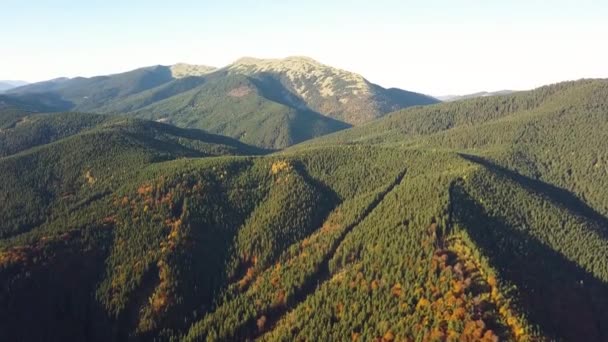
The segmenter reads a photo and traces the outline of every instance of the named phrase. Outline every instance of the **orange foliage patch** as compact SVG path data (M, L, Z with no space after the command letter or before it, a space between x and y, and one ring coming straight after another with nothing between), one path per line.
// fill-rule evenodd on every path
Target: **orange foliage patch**
M110 224L115 224L116 220L115 216L113 215L105 217L102 221L102 223L107 225Z
M272 305L274 307L284 306L286 303L286 295L285 291L281 289L281 290L278 291Z
M289 171L293 168L292 167L287 161L275 161L271 166L271 173L274 175L282 171Z
M503 327L504 332L518 340L525 340L526 335L520 319L516 318L514 312L502 298L497 279L492 275L486 276L484 270L479 261L475 259L471 250L459 238L453 238L448 241L444 241L437 244L444 247L439 247L433 256L432 267L440 274L437 284L428 284L428 290L432 293L431 297L421 298L415 308L422 309L430 305L434 312L443 312L443 318L447 321L459 321L464 323L464 329L460 332L449 331L444 328L435 328L425 333L424 340L473 341L498 341L499 338L495 331L488 329L486 323L490 323L494 326ZM420 289L416 289L415 294L424 293ZM439 289L450 289L446 293ZM495 305L487 305L490 300ZM501 322L507 322L506 326Z
M267 319L265 315L262 315L258 320L257 318L256 324L259 331L263 331L265 327Z
M391 289L391 294L396 297L401 297L403 292L403 291L402 287L400 283L396 283Z
M247 287L247 286L255 276L255 272L254 267L249 267L244 277L237 282L240 291L241 290L242 290Z
M91 170L87 170L84 176L88 184L92 185L93 184L96 182L96 178L92 175Z
M429 306L430 304L430 302L425 298L421 298L418 302L416 306L416 308L417 310L425 308Z
M395 337L393 333L389 330L383 336L382 340L388 342L393 341Z
M6 266L19 263L23 263L28 260L28 256L30 249L29 247L15 247L7 250L1 253L0 254L0 266Z
M146 195L150 193L151 193L152 189L153 188L151 184L143 184L137 189L137 193L142 196Z

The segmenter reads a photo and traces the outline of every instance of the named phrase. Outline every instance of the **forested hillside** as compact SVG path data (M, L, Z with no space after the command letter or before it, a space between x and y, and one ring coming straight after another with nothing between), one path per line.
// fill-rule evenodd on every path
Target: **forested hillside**
M47 114L8 111L0 127L0 272L0 340L38 340L279 341L307 340L318 341L608 341L608 214L608 80L583 80L546 86L531 91L405 109L366 124L270 153L229 138L142 119L75 113ZM219 122L221 113L234 113L223 131L240 132L229 124L255 118L264 111L263 122L282 116L271 111L281 104L261 81L235 74L216 79L207 75L203 83L180 77L141 97L129 95L129 101L104 104L118 111L133 108L135 115L159 121L174 107L170 120L189 120L193 102L211 116L199 119L201 127ZM227 91L239 98L229 104L212 102ZM254 103L257 109L246 116L243 101ZM158 102L147 103L147 96L158 96ZM315 115L322 127L328 117Z

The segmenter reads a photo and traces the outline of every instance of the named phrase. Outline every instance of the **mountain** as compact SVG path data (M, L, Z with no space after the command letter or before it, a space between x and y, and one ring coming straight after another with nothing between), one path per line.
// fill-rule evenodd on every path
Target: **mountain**
M68 108L58 107L56 111L67 110L122 115L159 120L186 128L197 128L239 139L247 143L266 148L278 149L374 119L394 110L410 106L437 103L436 99L423 95L396 89L385 89L369 82L359 75L327 66L305 57L292 57L280 60L263 60L246 58L220 69L209 67L183 64L143 68L119 74L89 78L58 79L9 90L9 96L54 96L72 105Z
M404 109L357 127L350 128L269 154L228 138L141 119L72 113L28 115L0 129L0 255L0 340L178 340L182 341L295 340L552 341L605 341L608 330L608 222L608 80L597 79L554 84L529 91ZM248 76L233 75L208 80L219 92L238 89L238 96L256 83Z
M516 92L511 90L499 90L501 91L490 92L484 91L470 94L462 95L448 95L435 97L439 100L446 102L456 101L475 98L480 97L484 97L502 95L506 95Z
M0 93L1 93L10 89L26 85L28 83L24 81L18 81L4 80L0 80Z
M288 99L294 97L311 109L330 117L355 125L369 121L395 110L414 105L423 105L437 103L436 99L428 96L393 88L385 89L368 81L360 75L325 65L306 57L290 57L283 59L266 59L244 58L226 67L229 73L246 75L258 79L272 88L272 83L279 83L286 89L284 94L277 94L282 95Z

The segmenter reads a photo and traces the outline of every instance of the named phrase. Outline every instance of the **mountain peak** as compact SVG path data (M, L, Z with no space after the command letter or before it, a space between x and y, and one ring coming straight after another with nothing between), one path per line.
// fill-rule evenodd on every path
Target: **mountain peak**
M266 65L270 64L279 65L289 63L303 63L316 65L320 66L323 64L311 58L306 56L290 56L283 58L271 58L265 59L246 56L238 59L230 66L247 65Z
M227 69L239 72L251 73L260 72L283 72L293 74L320 74L327 74L346 73L359 76L359 78L364 79L361 76L323 64L309 57L301 56L290 56L285 58L275 59L265 59L250 57L243 57L226 67Z
M314 59L310 57L306 56L289 56L283 59L285 60L289 60L306 62L314 64L321 64L321 63Z
M283 91L277 92L290 99L293 95L314 111L351 124L361 124L388 112L403 108L412 103L421 104L435 103L437 100L418 94L410 93L399 90L388 90L371 83L359 74L324 64L305 56L291 56L280 59L263 59L248 57L241 58L223 69L232 74L241 74L249 77L258 78L285 88Z
M178 64L171 65L170 68L173 78L181 78L191 76L201 76L209 73L217 69L214 67L203 65L196 65L184 63L176 63Z
M291 83L293 84L293 89L300 97L305 98L311 95L311 87L315 88L324 97L338 96L344 93L366 94L370 92L370 83L358 74L323 64L309 57L299 56L292 56L280 59L261 59L249 57L242 58L227 67L230 72L252 75L260 73L270 73L281 75ZM313 83L309 83L311 79L314 79Z

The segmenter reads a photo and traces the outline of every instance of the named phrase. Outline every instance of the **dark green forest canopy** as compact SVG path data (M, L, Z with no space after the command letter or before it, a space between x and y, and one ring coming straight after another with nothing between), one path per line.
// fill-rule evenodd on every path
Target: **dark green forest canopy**
M457 341L536 340L606 341L608 334L608 228L608 80L581 80L542 87L532 91L404 109L359 126L312 140L303 135L287 144L305 141L281 151L262 150L232 138L133 117L73 113L37 114L16 105L4 107L0 129L0 250L0 340L169 340L206 341L262 340ZM205 106L238 113L243 109L209 101L222 92L253 87L239 101L251 101L264 109L280 105L259 100L273 98L249 77L231 77L201 82L185 78L148 89L145 97L129 96L129 102L105 102L116 111L147 105L147 96L165 97L179 87L180 95L158 101L155 113L181 106L186 114L191 99L205 98ZM156 120L164 118L147 113L140 116Z

